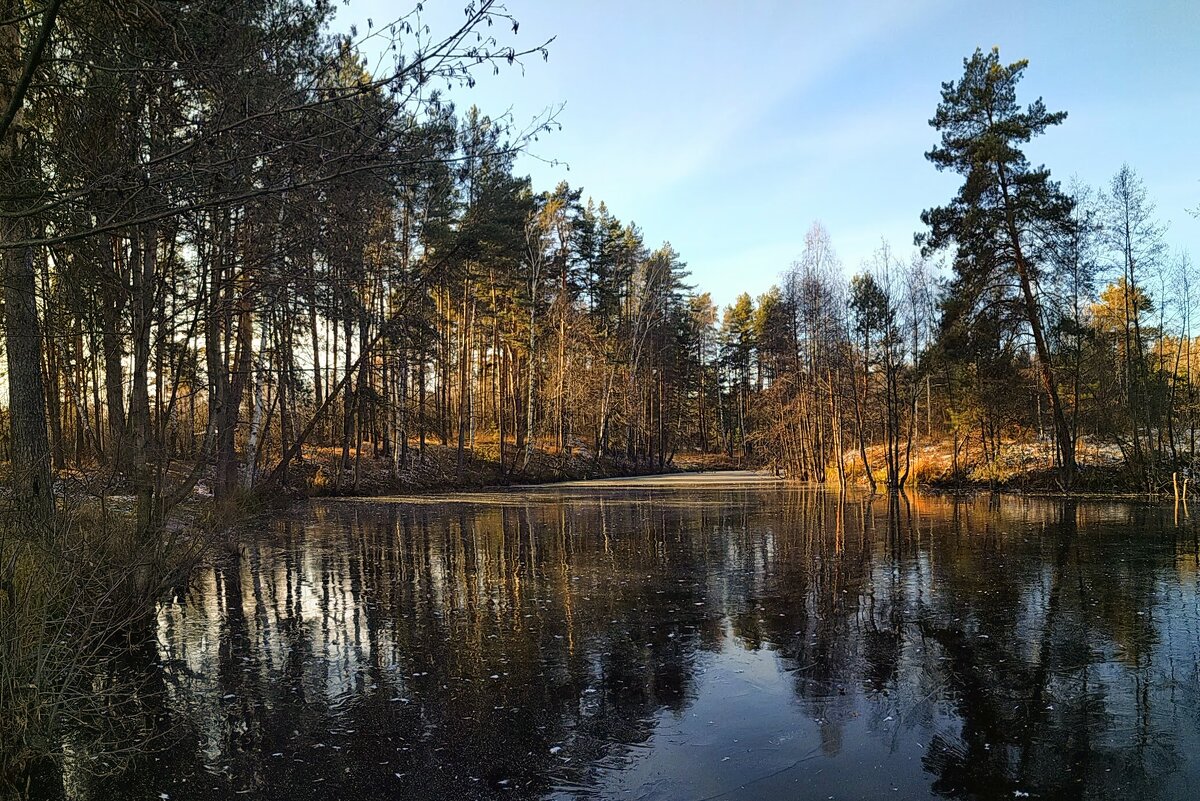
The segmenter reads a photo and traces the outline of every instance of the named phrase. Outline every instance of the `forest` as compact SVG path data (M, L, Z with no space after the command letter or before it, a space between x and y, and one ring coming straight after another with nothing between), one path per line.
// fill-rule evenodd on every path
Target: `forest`
M1195 456L1196 394L1192 379L1192 265L1186 253L1167 253L1153 202L1133 167L1121 165L1107 187L1064 186L1028 162L1020 146L1065 120L1040 102L1022 107L1015 92L1026 63L1004 64L996 51L972 54L961 77L945 85L931 124L941 139L926 155L934 168L963 176L959 194L923 214L912 256L883 241L871 262L846 269L820 222L807 231L804 250L771 291L720 309L689 280L684 258L576 187L537 188L513 171L516 156L557 125L553 109L525 125L450 104L442 90L473 83L472 69L496 70L549 56L548 43L519 50L495 37L519 23L491 3L472 4L460 28L439 38L422 24L420 7L382 29L334 36L326 2L237 3L239 14L167 13L153 3L90 15L87 5L54 4L4 26L10 42L4 125L7 408L4 444L15 494L50 512L54 477L71 468L126 480L138 498L138 523L148 537L200 483L219 499L285 483L296 466L318 457L335 491L356 492L363 461L395 478L423 462L431 443L449 450L460 474L467 454L481 454L515 477L542 451L608 458L661 471L683 454L716 452L804 480L899 489L914 480L914 447L936 444L951 457L941 479L999 475L1002 453L1012 439L1048 443L1059 485L1069 489L1080 470L1080 449L1119 455L1129 486L1153 492ZM364 48L383 41L395 61L388 69L368 67Z
M518 156L561 135L554 107L531 121L455 104L480 74L520 70L552 57L552 41L521 44L518 21L493 0L469 2L456 29L431 30L420 5L397 19L337 34L329 0L238 0L224 4L89 0L0 0L0 214L6 402L0 429L8 498L0 544L3 678L58 686L63 676L27 675L78 663L44 656L61 645L77 590L30 592L30 587L83 587L107 599L117 584L130 599L110 623L86 631L97 642L141 619L180 564L180 530L216 515L197 512L197 497L248 505L291 487L310 492L317 472L333 493L356 494L364 471L403 480L430 459L447 459L460 476L474 458L493 462L506 481L521 482L547 453L631 471L671 470L688 456L706 455L808 481L896 493L919 483L996 485L1013 474L1011 454L1032 454L1056 491L1104 486L1154 494L1186 481L1196 458L1200 346L1193 348L1196 267L1186 253L1168 251L1158 210L1134 167L1119 164L1103 187L1061 181L1028 160L1023 147L1067 118L1016 91L1027 63L977 49L942 90L931 120L929 168L961 176L960 190L914 220L914 243L881 243L869 264L843 265L828 231L816 222L773 290L720 307L690 279L684 255L575 185L537 186L518 172ZM7 681L0 710L44 703Z
M710 310L690 294L681 257L667 244L651 248L638 228L565 183L543 192L512 172L515 154L555 126L553 110L523 126L444 102L440 89L472 82L471 72L549 55L543 45L519 52L480 32L519 26L490 2L470 7L463 27L440 40L421 27L420 11L357 39L327 33L327 3L241 3L241 20L197 10L169 21L151 5L121 15L88 16L83 5L63 12L5 137L7 185L22 188L6 200L8 412L5 447L19 494L48 504L51 473L98 467L129 481L139 496L141 524L149 532L203 479L217 498L283 482L310 445L333 448L353 490L362 458L389 460L393 475L424 459L428 442L453 449L458 464L485 441L504 470L519 472L537 447L622 454L664 465L677 436L692 436L674 422L688 396L704 403ZM361 45L382 36L397 50L394 70L370 72Z

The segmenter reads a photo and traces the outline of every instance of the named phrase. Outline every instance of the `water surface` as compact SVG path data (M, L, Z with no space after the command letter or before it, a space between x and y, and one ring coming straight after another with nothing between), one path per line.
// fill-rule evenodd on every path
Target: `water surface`
M1200 798L1200 611L1197 530L1169 507L1017 499L849 498L772 481L717 477L701 482L612 483L407 499L315 503L279 521L238 554L220 557L160 610L149 669L159 674L142 700L160 748L104 780L75 787L80 798L222 801L229 799L557 799Z

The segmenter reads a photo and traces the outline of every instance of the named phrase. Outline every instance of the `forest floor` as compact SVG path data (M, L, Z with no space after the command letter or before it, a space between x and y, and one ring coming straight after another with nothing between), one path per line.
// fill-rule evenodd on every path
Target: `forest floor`
M408 469L393 471L390 458L374 455L368 443L364 445L356 476L353 451L350 468L339 470L340 449L320 447L306 449L304 461L291 468L289 486L299 494L310 497L338 495L365 496L605 479L672 473L770 469L761 459L730 457L719 453L677 452L662 470L656 462L636 462L621 458L597 458L583 447L568 453L538 448L530 464L522 468L523 455L508 444L502 469L495 438L476 442L475 450L464 449L462 470L458 468L456 447L427 443L424 461L418 460L415 442L410 445ZM1059 472L1054 463L1054 448L1051 442L1011 436L1001 441L997 454L985 459L978 443L960 443L956 465L953 440L914 443L909 481L930 490L953 492L1000 491L1033 494L1062 494ZM1137 486L1126 469L1119 448L1085 439L1078 446L1079 471L1073 494L1146 495L1145 486ZM880 486L885 483L883 446L869 447L867 455ZM847 453L847 468L851 484L867 486L858 453ZM1158 491L1169 495L1171 490L1169 482ZM831 467L828 479L836 484L836 476Z

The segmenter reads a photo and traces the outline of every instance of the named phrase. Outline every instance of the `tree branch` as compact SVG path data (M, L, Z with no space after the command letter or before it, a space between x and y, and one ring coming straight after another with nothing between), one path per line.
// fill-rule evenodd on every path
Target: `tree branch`
M41 25L36 39L31 46L26 58L22 73L14 89L13 94L0 122L0 142L3 140L21 108L37 68L41 62L42 55L47 45L59 11L66 0L51 0L44 12Z

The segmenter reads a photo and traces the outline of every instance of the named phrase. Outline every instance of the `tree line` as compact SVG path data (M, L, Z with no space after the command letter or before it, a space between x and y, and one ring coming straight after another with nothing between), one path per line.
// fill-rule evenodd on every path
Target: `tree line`
M9 404L6 431L15 497L45 520L54 517L53 475L67 468L99 466L131 483L137 497L138 529L149 538L201 481L219 498L280 483L319 446L336 453L335 481L353 489L363 458L387 459L393 476L420 465L430 443L452 448L460 472L467 453L486 450L509 472L521 472L540 447L664 466L679 447L697 444L679 420L704 413L707 307L692 295L682 257L668 244L650 247L640 229L565 183L543 192L513 170L515 156L557 125L554 109L524 125L450 103L446 90L473 85L478 69L498 71L548 53L547 43L517 49L518 22L491 0L467 4L460 28L432 32L420 6L384 26L332 34L332 4L318 0L239 0L219 9L211 4L52 2L42 6L6 0L0 18L5 37L0 166L6 188L0 212Z
M1107 184L1095 189L1073 179L1066 188L1043 166L1031 166L1022 149L1030 140L1064 121L1066 112L1049 112L1041 99L1022 107L1015 92L1027 62L1003 63L995 49L965 58L963 76L944 85L932 124L941 140L925 155L935 168L962 176L961 188L945 205L924 211L911 257L897 257L887 242L846 282L827 232L818 224L808 232L803 253L777 286L755 300L744 294L726 311L719 336L737 404L751 411L737 418L738 447L759 454L796 478L841 483L858 480L896 492L912 480L919 465L913 446L944 442L950 478L964 477L966 451L989 478L998 478L1006 439L1046 443L1061 486L1070 489L1080 476L1081 446L1119 461L1130 487L1156 492L1188 478L1195 459L1198 416L1194 321L1196 271L1186 251L1170 252L1153 201L1135 169L1122 164Z
M209 5L51 3L38 8L6 0L0 166L7 189L0 208L9 402L7 443L16 499L52 519L54 472L99 464L130 481L137 497L138 528L149 538L201 480L220 498L286 482L297 464L329 453L338 487L355 490L365 455L397 477L425 462L430 444L452 449L458 472L471 454L485 454L511 475L525 470L540 449L664 468L683 450L720 453L773 464L795 478L899 489L913 480L915 444L948 440L954 474L967 447L996 462L1006 437L1019 430L1049 442L1065 487L1077 477L1077 444L1089 438L1117 446L1131 474L1149 490L1195 458L1196 392L1192 378L1191 263L1166 249L1163 227L1138 175L1126 165L1102 191L1055 182L1046 168L1031 166L1020 148L1067 116L1015 98L1025 61L1004 65L995 50L971 55L960 78L945 84L932 124L941 140L926 156L937 169L962 175L962 187L946 205L925 211L912 257L898 256L887 243L847 282L827 231L814 224L798 261L760 298L740 297L721 314L709 295L689 285L685 261L668 243L651 249L640 229L566 183L541 192L515 170L515 156L556 125L553 110L523 126L449 103L444 91L546 51L546 43L520 50L496 37L517 35L518 22L491 1L469 4L459 29L437 35L423 22L421 6L384 26L335 36L330 3L306 0L240 0L219 13Z

